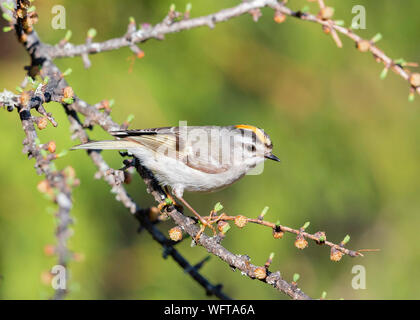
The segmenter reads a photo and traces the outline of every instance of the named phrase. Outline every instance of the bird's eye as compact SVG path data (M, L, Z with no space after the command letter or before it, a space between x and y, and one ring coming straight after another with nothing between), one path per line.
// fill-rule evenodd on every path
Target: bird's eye
M247 146L248 151L253 152L257 151L256 150L256 149L255 145L251 144Z

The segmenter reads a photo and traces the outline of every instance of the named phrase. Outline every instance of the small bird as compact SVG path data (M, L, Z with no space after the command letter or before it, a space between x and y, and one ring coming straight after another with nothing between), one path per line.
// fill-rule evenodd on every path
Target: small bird
M230 185L241 178L248 172L266 159L281 161L272 152L273 145L269 137L262 129L249 125L235 125L233 126L191 126L167 127L133 130L109 131L118 140L98 141L93 141L73 147L72 149L93 149L97 150L108 149L126 150L140 160L141 164L152 172L154 176L170 198L169 187L174 195L195 214L203 225L208 225L206 221L184 200L183 195L184 191L199 192L209 192L221 189Z

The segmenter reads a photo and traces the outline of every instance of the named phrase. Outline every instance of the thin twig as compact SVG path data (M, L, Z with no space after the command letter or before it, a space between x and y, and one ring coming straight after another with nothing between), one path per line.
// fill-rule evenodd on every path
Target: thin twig
M254 0L241 3L234 7L222 10L205 16L168 23L164 21L153 26L148 26L142 29L133 31L119 38L115 38L102 42L93 42L89 44L76 45L69 43L63 45L47 46L48 55L53 59L57 58L72 57L88 54L93 54L118 49L124 47L131 47L135 44L144 42L150 39L157 39L162 40L165 34L175 33L181 31L204 26L213 27L215 24L226 21L239 16L267 6L279 13L305 21L313 22L321 25L329 29L334 40L341 49L342 45L337 33L339 33L351 39L356 45L363 42L369 44L366 48L378 62L382 62L384 66L389 68L405 80L409 82L410 88L420 94L420 84L413 80L412 74L407 68L408 64L403 65L388 56L371 41L364 39L353 32L350 28L346 28L339 25L334 21L330 19L324 19L319 16L304 12L294 11L286 6L282 3L275 0ZM319 6L325 6L322 0Z
M244 226L242 221L262 225L268 227L272 230L274 235L277 232L286 232L298 235L304 238L310 239L321 245L326 245L352 257L363 256L359 251L350 250L346 248L341 244L336 244L332 242L326 240L326 236L325 233L318 232L314 234L311 234L304 231L303 228L297 229L291 228L280 224L276 224L271 222L260 219L249 218L244 216L229 216L224 213L220 215L212 216L212 220L221 221L237 221L239 217L241 221L241 228Z

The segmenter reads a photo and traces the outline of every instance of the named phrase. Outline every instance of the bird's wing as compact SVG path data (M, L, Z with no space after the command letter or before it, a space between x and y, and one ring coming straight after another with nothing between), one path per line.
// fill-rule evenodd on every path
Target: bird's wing
M166 153L170 154L177 152L177 134L170 127L166 128L156 128L136 130L126 130L114 131L108 132L112 135L117 138L128 141L132 141L138 143L143 146L155 152Z
M155 152L171 157L175 158L183 162L188 166L194 169L211 174L221 173L226 171L231 168L231 163L224 163L219 155L219 149L214 153L215 149L206 143L197 143L197 139L201 139L208 142L208 135L202 136L204 131L200 131L200 135L195 134L187 129L188 134L183 134L183 130L178 127L165 127L163 128L157 128L137 130L111 131L110 134L123 140L136 142L140 144L144 147Z

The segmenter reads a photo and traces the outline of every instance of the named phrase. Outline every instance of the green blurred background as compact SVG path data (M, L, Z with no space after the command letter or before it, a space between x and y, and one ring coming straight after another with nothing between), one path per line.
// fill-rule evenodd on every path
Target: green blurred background
M294 237L288 234L281 240L274 240L270 231L251 224L242 230L232 228L223 244L234 253L250 255L254 264L264 264L270 252L276 253L272 268L290 280L295 272L301 274L299 284L306 293L316 298L325 290L330 298L360 299L397 298L420 298L420 244L418 237L420 195L419 98L413 104L407 101L408 84L392 73L384 80L378 79L382 68L369 54L358 52L351 41L342 37L344 48L339 50L330 37L324 34L318 25L289 18L281 25L274 23L272 10L265 8L258 24L248 15L217 25L213 31L205 27L167 36L164 41L151 40L139 46L145 51L145 58L136 61L130 70L132 53L128 48L91 56L92 67L85 71L81 58L55 60L61 70L74 69L68 80L79 97L93 104L103 99L115 99L112 115L121 124L131 112L136 117L130 128L142 128L177 125L181 119L192 125L225 125L246 123L265 128L274 142L274 153L282 159L281 163L268 162L262 175L248 176L224 191L211 194L187 194L187 198L198 211L208 212L219 200L230 215L242 214L256 217L265 205L270 207L266 219L299 228L306 221L312 222L309 231L325 230L329 240L339 242L347 234L351 235L350 248L378 248L382 250L356 259L345 257L338 264L329 261L329 249L311 244L301 252L293 246ZM206 299L205 291L170 259L163 260L161 247L146 232L136 233L137 223L114 197L104 180L94 180L95 166L83 152L72 152L56 162L58 168L73 165L82 184L74 190L73 231L68 247L84 258L70 263L69 299ZM42 274L56 264L56 257L45 256L44 246L55 243L54 206L35 189L42 178L36 175L33 164L21 151L24 135L16 113L1 111L0 126L2 153L0 166L0 297L4 299L46 299L54 293L42 280ZM164 17L172 1L35 1L40 18L36 28L43 41L54 44L64 37L66 31L51 29L52 7L58 4L66 6L67 28L73 31L72 42L83 43L88 28L97 28L97 42L125 34L129 16L135 16L137 23L157 23ZM326 0L327 4L336 7L335 17L351 24L351 8L357 4L365 5L367 14L367 29L357 32L368 39L380 31L384 37L379 46L392 57L420 61L420 41L419 1L350 1ZM201 271L211 282L224 284L224 291L234 299L284 299L283 295L263 283L246 278L213 256ZM11 32L0 36L0 88L14 89L25 78L23 67L30 60ZM43 142L55 138L59 152L79 142L69 139L69 126L61 106L51 103L46 107L60 123L57 128L49 127L39 134ZM193 1L192 17L207 14L240 2L203 0ZM128 187L130 194L144 207L154 205L141 180L136 176ZM189 239L177 247L194 264L208 253L201 247L191 248ZM366 267L366 290L354 290L351 285L353 265ZM115 151L102 153L113 168L120 168L122 159ZM92 139L108 138L106 134L96 127L91 134ZM298 10L309 3L294 0L287 5ZM165 232L174 224L169 221L158 227ZM177 8L184 8L187 1L175 1ZM310 3L311 12L318 12L316 4Z

